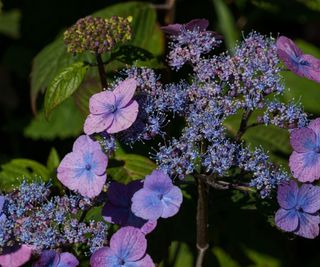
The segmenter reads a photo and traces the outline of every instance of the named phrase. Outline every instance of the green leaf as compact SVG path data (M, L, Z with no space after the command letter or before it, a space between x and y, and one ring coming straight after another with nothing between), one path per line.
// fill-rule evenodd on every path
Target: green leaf
M46 118L52 110L64 101L74 93L78 89L82 82L88 70L88 66L81 62L76 62L62 70L52 81L49 85L45 95L45 100L44 105Z
M4 12L0 12L0 33L1 33L10 37L15 38L19 38L20 34L20 25L21 13L18 9L14 9L9 11ZM0 7L1 9L2 5L1 3Z
M218 20L218 26L220 31L224 37L226 44L226 45L229 49L233 49L239 37L239 32L237 31L235 22L232 14L227 5L225 1L221 0L213 0L213 2Z
M82 132L84 120L81 113L77 108L72 98L70 98L53 110L48 120L46 120L45 116L43 111L38 113L36 117L31 122L24 130L24 134L25 136L36 140L39 139L51 140L55 138L62 138L73 137L77 136Z
M36 99L39 92L44 92L51 80L65 67L72 63L74 59L71 54L67 53L66 48L63 41L61 37L59 38L47 46L34 58L32 66L31 79L31 99L32 107L35 112L36 108Z
M190 267L194 266L193 264L194 258L193 254L189 247L186 243L175 241L173 241L170 246L169 248L169 252L168 259L165 260L168 262L168 266L163 262L159 264L159 267L171 266L180 267Z
M212 250L213 254L216 256L219 263L219 266L237 267L241 267L240 266L237 262L232 259L230 255L228 255L222 248L215 246Z
M280 260L269 255L264 254L260 252L250 249L245 249L247 256L253 261L253 265L249 265L249 267L278 267L282 266L281 262Z
M19 185L23 179L30 181L35 179L39 179L40 176L42 180L49 180L49 172L47 168L42 164L35 161L29 159L25 159L21 158L22 159L14 159L7 163L1 166L0 179L0 188L7 191Z
M155 163L149 159L143 156L135 154L127 154L121 151L116 151L114 159L118 161L121 166L117 167L111 167L107 169L107 173L115 180L126 184L134 180L141 179L152 172L156 167Z
M47 160L47 169L48 169L50 173L54 172L59 165L60 161L60 159L58 153L54 147L53 147L50 152Z
M142 48L137 47L130 45L127 45L120 47L118 51L112 55L113 59L115 59L123 63L132 65L135 61L139 60L142 61L146 61L152 59L153 57L152 53L151 53L146 50Z

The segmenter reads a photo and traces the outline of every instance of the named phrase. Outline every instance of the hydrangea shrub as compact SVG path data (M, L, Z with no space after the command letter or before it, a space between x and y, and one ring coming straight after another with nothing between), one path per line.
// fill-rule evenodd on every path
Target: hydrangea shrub
M273 195L277 194L279 209L274 211L276 226L285 232L311 239L317 237L319 232L320 187L314 184L320 177L320 118L310 120L300 103L280 101L285 88L281 73L284 67L300 76L320 83L320 59L304 54L289 38L282 36L275 38L252 32L236 45L233 52L215 52L222 43L221 35L207 29L209 25L206 19L198 19L185 24L175 24L162 27L168 38L168 67L177 72L183 70L187 75L179 81L167 83L155 70L146 67L126 66L111 83L107 82L102 54L116 50L131 38L130 18L113 17L109 19L86 17L67 30L64 35L68 51L74 54L89 52L96 56L98 71L103 91L91 95L89 102L89 111L83 127L84 134L76 139L70 153L66 154L57 168L57 178L50 182L38 181L28 182L24 180L18 188L0 196L0 265L6 267L18 267L32 259L34 266L74 267L80 264L77 255L85 254L93 267L113 267L122 266L151 267L156 265L147 249L148 237L163 220L177 215L183 203L181 185L190 182L197 188L197 227L195 231L198 253L197 266L202 266L204 255L208 247L208 208L209 186L215 190L236 190L255 193L256 197L275 202ZM149 157L156 162L156 167L148 173L128 183L121 182L120 173L108 172L109 166L123 143L132 149L138 141L145 145L152 139L161 140ZM292 153L288 161L290 172L272 162L269 155L262 146L253 147L246 143L243 137L247 130L259 125L274 126L289 131ZM227 126L227 120L237 115L241 116L237 132L232 132ZM183 119L183 126L174 137L167 129L179 119ZM99 211L100 219L87 219L87 214L97 207L102 207Z

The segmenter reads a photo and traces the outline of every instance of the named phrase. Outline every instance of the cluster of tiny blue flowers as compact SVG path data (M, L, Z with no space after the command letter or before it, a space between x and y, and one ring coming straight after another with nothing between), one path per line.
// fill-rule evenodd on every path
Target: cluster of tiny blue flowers
M237 165L243 170L251 173L253 177L249 185L256 188L259 190L262 197L267 197L276 186L290 179L290 175L285 171L281 168L277 167L273 164L271 162L268 155L264 152L262 148L256 148L252 151L245 147L241 147L238 151L237 160Z
M6 218L1 224L0 231L0 247L7 247L15 244L15 243L28 245L32 247L34 251L39 253L46 249L54 249L66 245L81 243L86 243L90 251L93 252L104 245L107 235L107 225L93 221L88 224L79 220L79 216L86 210L94 204L90 199L77 195L54 196L50 198L50 184L43 182L38 182L28 183L24 180L18 189L14 192L5 196L5 203L2 211Z
M183 27L178 35L174 35L170 36L171 41L169 45L170 51L168 57L168 62L170 66L174 69L179 69L186 63L194 63L198 62L202 55L210 52L216 47L220 45L221 41L216 38L216 33L208 31L204 31L196 27L192 30L188 30Z
M276 101L269 101L266 97L271 94L275 96L282 94L284 87L275 40L271 37L266 37L254 32L250 34L235 47L233 55L226 52L216 55L210 56L210 52L220 43L215 34L200 27L189 29L181 27L179 31L170 36L168 63L171 68L177 71L185 64L190 65L193 70L188 80L182 80L176 83L162 84L160 77L156 75L154 71L146 68L132 68L124 71L124 76L138 80L138 86L136 98L141 108L136 121L132 127L122 133L123 139L133 143L138 140L148 140L159 134L166 140L163 127L170 123L169 118L184 118L185 125L181 132L180 137L176 137L159 145L158 151L154 157L160 169L172 177L177 177L181 179L188 174L194 174L200 169L204 169L209 174L215 173L222 177L227 176L228 170L234 167L252 173L252 179L249 185L256 188L262 197L266 197L279 184L288 179L288 174L272 164L269 158L260 148L252 152L237 138L230 138L230 134L223 123L230 116L243 111L249 115L256 110L261 110L265 116L258 118L255 124L271 124L284 128L303 127L307 122L307 117L300 106L292 103L287 104Z
M305 127L308 123L307 114L303 110L300 104L294 102L287 104L282 103L278 101L272 101L267 104L266 110L261 120L266 126L271 124L283 128L300 128Z

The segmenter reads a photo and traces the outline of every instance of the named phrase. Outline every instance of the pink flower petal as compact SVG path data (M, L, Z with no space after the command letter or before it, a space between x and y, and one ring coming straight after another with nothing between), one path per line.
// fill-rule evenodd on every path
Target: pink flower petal
M316 135L314 131L312 129L308 128L302 128L300 129L296 129L291 132L290 138L290 142L293 149L297 152L306 152L314 150L316 146Z
M305 77L316 82L320 83L320 60L310 55L305 54L300 57L300 68L301 76ZM304 62L304 64L301 63Z
M278 186L277 197L278 202L281 208L288 209L294 208L296 206L297 202L298 191L299 191L297 183L293 181L288 182L290 183L285 183Z
M103 175L106 171L106 170L108 163L108 157L101 151L101 147L100 150L98 150L93 153L92 154L92 158L93 170L96 175Z
M79 181L75 181L75 179L73 179L67 187L71 189L74 187L73 191L74 190L78 192L83 196L91 198L98 196L101 192L106 181L107 176L105 175L98 176L98 175L93 176L92 179L87 179L89 178L85 175L82 176L76 179Z
M275 222L278 227L287 232L291 232L297 229L299 224L299 218L296 210L294 209L287 210L280 208L276 213L275 218Z
M59 267L75 267L79 265L79 261L77 259L73 254L66 252L57 255L58 260L58 264L54 266Z
M84 130L85 134L90 135L94 133L98 133L102 132L108 128L112 123L114 118L114 114L112 113L106 115L104 114L96 115L92 114L89 114L85 121L84 126Z
M138 102L134 101L127 106L118 110L114 113L114 119L110 127L106 130L108 134L113 134L124 130L129 128L135 121L137 117L139 108Z
M83 157L80 153L71 152L65 155L65 156L58 167L57 171L58 175L58 178L60 181L65 179L64 176L68 176L65 178L72 178L76 176L83 171Z
M288 59L291 60L293 56L295 59L303 54L302 52L296 45L292 40L284 36L280 36L277 40L276 42L276 46L278 50L279 57L286 62Z
M105 91L95 94L90 98L89 103L90 113L95 115L112 113L114 110L116 106L116 98L113 92L109 91Z
M320 135L320 118L316 118L318 119L315 119L311 121L310 122L308 126L308 128L312 129L316 134L318 137L319 140L320 138L319 139Z
M19 267L28 262L31 257L32 251L32 250L29 246L25 245L20 246L22 247L17 248L11 252L7 254L0 255L0 265L3 267Z
M293 152L290 157L289 161L289 165L292 173L295 178L302 182L312 182L315 180L320 178L320 154L318 153L313 152L303 153L298 153L294 151Z
M92 152L97 150L101 151L101 147L99 143L97 141L93 141L88 135L80 135L75 141L73 145L73 152L79 152L83 153Z
M90 265L91 267L95 267L108 266L107 263L109 258L113 258L116 257L113 251L108 247L103 247L94 252L90 259ZM113 265L108 265L111 266Z
M127 261L136 261L141 259L144 255L146 251L147 246L147 242L145 237L143 233L138 229L133 227L127 226L129 227L124 227L119 229L111 238L110 243L110 247L115 253L119 257Z
M116 105L118 109L125 108L123 107L127 106L132 99L134 95L137 86L137 82L135 79L131 78L129 79L127 79L122 82L115 88L113 92L115 96L116 100Z
M295 234L301 236L305 238L313 239L319 235L319 227L320 219L319 215L313 215L305 213L299 212L299 225L298 229L294 232Z
M318 211L320 208L320 187L318 186L314 186L310 184L303 184L299 190L298 197L298 205L302 208L304 212L310 213L314 213Z
M157 221L155 220L150 220L146 222L140 229L142 233L146 235L147 234L151 233L156 227L157 225Z

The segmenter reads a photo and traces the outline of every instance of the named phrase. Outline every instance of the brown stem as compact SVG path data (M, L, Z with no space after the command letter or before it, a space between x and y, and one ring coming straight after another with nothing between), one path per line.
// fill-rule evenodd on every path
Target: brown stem
M208 241L208 189L207 185L203 179L202 180L200 176L196 176L197 180L198 193L197 212L196 218L197 226L197 244L198 253L196 263L196 267L202 267L203 265L204 257L207 250L209 246Z
M240 141L240 140L242 136L245 132L247 128L247 124L250 117L252 113L252 111L250 110L246 110L243 115L241 121L240 126L235 138L237 140L235 141Z
M101 55L102 54L96 53L96 58L98 65L99 74L102 87L102 89L107 89L108 85L107 84L106 74L103 61Z

